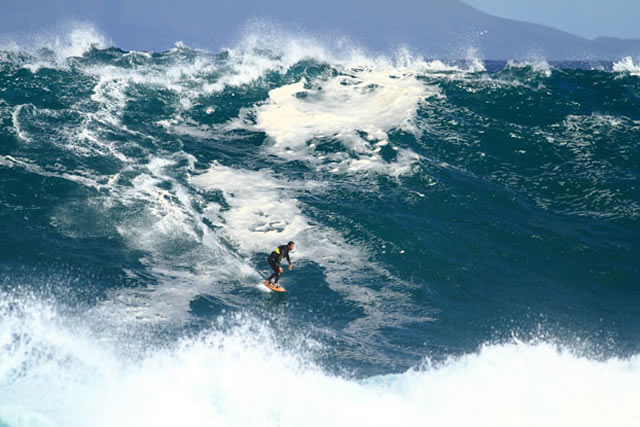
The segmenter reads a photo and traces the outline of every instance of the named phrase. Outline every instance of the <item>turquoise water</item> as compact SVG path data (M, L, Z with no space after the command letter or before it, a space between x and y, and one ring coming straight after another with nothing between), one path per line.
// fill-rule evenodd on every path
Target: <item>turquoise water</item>
M0 424L11 426L187 425L542 425L635 425L640 395L640 268L637 261L640 238L640 66L629 57L613 63L484 62L477 58L455 64L423 59L404 51L386 58L330 48L305 39L267 46L247 42L215 54L178 45L167 52L128 52L101 44L57 45L39 49L3 48L0 56ZM271 272L265 260L272 248L294 239L293 270L282 275L287 294L269 293L259 282Z

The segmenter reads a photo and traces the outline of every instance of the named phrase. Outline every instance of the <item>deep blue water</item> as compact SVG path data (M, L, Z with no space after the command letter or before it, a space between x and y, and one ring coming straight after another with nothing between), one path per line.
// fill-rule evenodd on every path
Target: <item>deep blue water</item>
M313 46L307 48L242 46L215 54L179 46L167 52L129 52L97 45L71 54L61 47L33 50L9 49L0 54L0 426L179 425L541 425L631 425L639 418L640 374L640 67L629 58L612 63L483 62L479 59L449 64L401 53L391 58L338 54ZM288 294L271 293L259 283L270 272L266 259L272 248L295 240L294 269L281 277ZM275 406L268 396L279 396L283 403Z

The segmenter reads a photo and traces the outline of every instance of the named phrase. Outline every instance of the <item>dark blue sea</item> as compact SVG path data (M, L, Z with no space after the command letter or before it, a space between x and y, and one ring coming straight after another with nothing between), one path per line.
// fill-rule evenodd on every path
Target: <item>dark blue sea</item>
M640 421L640 60L626 57L614 62L550 63L543 60L495 62L472 57L458 63L423 57L404 49L384 56L295 37L277 40L249 37L231 48L210 52L181 45L164 52L126 51L103 42L99 35L81 31L36 47L5 43L0 50L0 426L564 426L637 426ZM293 240L292 271L285 270L280 281L288 293L272 293L260 283L271 272L266 260L271 250Z

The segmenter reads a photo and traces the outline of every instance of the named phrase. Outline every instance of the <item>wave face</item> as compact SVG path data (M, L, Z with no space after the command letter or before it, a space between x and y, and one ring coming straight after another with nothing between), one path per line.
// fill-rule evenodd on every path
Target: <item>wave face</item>
M292 38L274 44L251 36L236 48L213 54L179 45L167 52L128 52L106 45L89 31L37 49L4 46L0 59L0 426L186 425L499 425L632 425L640 416L640 268L637 263L640 236L640 78L632 58L586 68L544 63L486 63L474 58L459 64L428 61L401 50L392 58L370 56L354 49L332 49L312 41ZM287 294L270 293L259 283L270 272L266 260L273 247L295 240L294 271L282 274Z

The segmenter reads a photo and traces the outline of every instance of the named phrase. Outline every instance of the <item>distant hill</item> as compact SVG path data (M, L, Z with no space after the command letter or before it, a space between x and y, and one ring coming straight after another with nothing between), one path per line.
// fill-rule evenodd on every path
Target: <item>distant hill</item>
M9 0L0 15L0 32L10 39L17 34L35 34L52 30L51 25L71 19L91 21L119 47L127 49L163 50L172 47L176 41L184 41L187 45L214 50L234 45L248 22L259 18L275 23L294 33L301 31L321 37L346 36L369 49L384 52L404 44L412 50L431 57L461 59L472 47L483 59L509 59L544 58L548 60L619 59L625 56L640 57L640 40L625 40L607 37L589 40L545 26L500 18L482 12L458 0L398 0L381 2L366 0L326 0L310 2L295 0L235 0L231 2L192 0L113 0L109 2L98 0L58 0L54 3L35 0Z
M441 58L463 58L469 48L474 48L483 59L521 59L535 57L541 57L551 60L610 59L640 55L640 40L626 40L606 37L590 40L542 25L510 20L489 15L457 0L395 0L390 11L387 3L373 2L356 10L349 10L337 17L328 7L325 12L318 10L318 15L334 26L348 29L355 40L366 40L369 47L385 50L394 45L403 43L424 54ZM338 5L339 1L331 0L326 3Z

